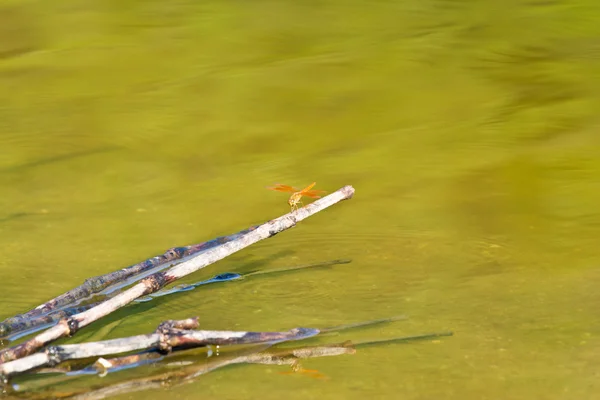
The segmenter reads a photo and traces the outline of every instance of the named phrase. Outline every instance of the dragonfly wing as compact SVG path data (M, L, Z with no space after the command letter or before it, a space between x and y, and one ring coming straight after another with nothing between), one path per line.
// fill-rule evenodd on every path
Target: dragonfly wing
M298 191L299 190L291 186L287 185L280 184L276 184L276 185L269 187L267 187L267 189L276 191L285 192L289 192L293 193Z
M312 198L320 198L322 194L326 193L325 191L321 190L310 190L306 192L303 192L303 195Z
M309 185L303 189L302 190L301 192L304 193L308 191L310 191L310 189L316 185L316 182L313 182L313 183Z

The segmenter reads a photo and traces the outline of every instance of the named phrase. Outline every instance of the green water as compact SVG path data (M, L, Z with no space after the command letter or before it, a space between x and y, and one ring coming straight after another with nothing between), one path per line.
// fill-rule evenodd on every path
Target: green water
M597 397L600 338L597 309L600 278L600 116L600 4L597 0L549 1L484 0L334 1L0 1L0 319L26 310L81 283L86 278L130 265L168 249L228 234L287 212L286 196L263 188L278 182L301 186L317 180L317 189L333 191L349 183L356 188L356 197L314 216L292 229L195 274L194 281L220 272L275 268L343 258L353 259L350 265L213 286L158 301L123 319L99 322L79 333L82 341L150 332L161 320L199 315L205 329L280 330L300 326L329 326L405 314L409 320L345 334L338 339L362 341L451 329L456 335L436 341L368 347L352 355L306 360L303 367L318 370L329 379L282 375L287 367L241 366L219 370L182 387L144 392L146 398L292 399L433 398L490 399L591 399Z

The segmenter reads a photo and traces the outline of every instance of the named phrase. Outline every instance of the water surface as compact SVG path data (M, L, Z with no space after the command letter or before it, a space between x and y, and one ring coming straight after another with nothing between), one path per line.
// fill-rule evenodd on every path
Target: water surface
M368 347L354 355L308 360L303 365L327 375L327 380L277 374L286 367L240 366L217 371L169 393L179 398L360 399L369 395L379 398L550 399L593 398L598 391L599 328L597 314L600 257L596 248L600 230L600 4L596 1L323 1L299 2L175 1L81 2L61 0L0 3L0 319L22 312L92 277L132 264L172 247L211 239L287 213L286 196L263 188L277 182L301 186L317 180L317 188L333 191L349 183L357 189L354 199L333 207L290 230L197 273L190 282L227 271L240 272L347 258L353 263L325 269L211 286L152 302L121 321L99 322L80 332L82 339L103 339L152 331L161 320L197 315L206 329L284 330L297 326L326 326L407 314L407 321L345 334L341 339L368 340L452 329L456 335L436 341ZM143 393L150 400L168 395L161 390Z

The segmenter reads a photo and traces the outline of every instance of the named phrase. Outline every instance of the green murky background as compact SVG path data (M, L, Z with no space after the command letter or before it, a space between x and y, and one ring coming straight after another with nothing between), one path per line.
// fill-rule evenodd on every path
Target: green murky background
M380 1L1 1L0 8L0 319L24 311L94 276L138 262L174 246L198 242L237 231L288 212L285 195L263 189L276 181L301 186L317 180L317 188L333 191L348 183L357 188L355 198L320 213L292 229L195 274L193 281L221 272L282 267L341 258L352 258L352 264L209 287L158 301L121 321L100 322L81 332L81 339L113 337L148 332L164 319L199 315L206 329L280 330L298 326L326 326L406 314L410 320L346 334L342 339L367 340L445 330L455 331L454 338L366 348L354 355L307 360L303 365L329 376L327 380L277 374L286 367L246 366L222 369L168 393L178 398L357 399L370 395L379 398L555 399L596 397L598 392L600 235L600 4L596 0ZM147 399L165 398L167 389L143 393Z

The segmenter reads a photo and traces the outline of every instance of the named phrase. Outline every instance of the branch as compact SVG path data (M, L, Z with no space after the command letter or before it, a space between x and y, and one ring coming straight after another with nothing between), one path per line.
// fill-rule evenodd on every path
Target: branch
M194 381L201 376L226 366L237 364L257 364L289 366L293 372L306 373L314 377L324 377L320 372L302 369L300 362L310 358L354 354L362 348L372 346L380 346L398 343L408 343L419 340L428 340L451 335L450 331L433 334L391 338L390 339L361 342L346 341L341 343L330 343L316 346L294 347L279 349L263 348L266 344L229 351L200 360L196 357L188 358L178 369L170 368L166 372L156 367L157 373L139 378L127 379L121 382L105 381L82 388L56 390L57 382L65 382L65 379L76 379L77 375L61 376L53 376L47 379L30 380L19 384L19 391L29 398L32 392L39 394L39 398L53 398L65 397L84 400L101 399L111 396L156 388L174 387ZM96 373L103 377L108 373L159 361L164 358L158 354L150 352L106 360L100 359L94 365L84 369L86 374ZM47 372L62 373L71 372L71 369L63 370L53 369ZM7 393L13 394L14 387L7 386Z
M121 286L131 283L132 278L139 276L143 277L148 274L167 267L173 262L192 256L236 239L257 227L252 227L228 236L220 237L201 243L187 246L171 248L161 255L153 257L131 266L104 275L86 279L83 284L25 313L5 319L0 325L0 339L21 332L28 331L38 326L54 322L62 317L73 315L72 309L81 308L75 306L95 295L116 290ZM63 310L68 306L69 310Z
M56 325L19 345L0 351L0 375L3 374L2 364L14 360L30 355L51 342L60 338L73 335L80 329L126 305L138 298L155 292L167 285L179 279L203 268L261 240L269 238L296 225L296 223L343 200L350 199L354 193L354 187L346 186L337 191L295 211L261 225L232 241L210 249L165 271L156 273L148 277L129 289L95 307L62 320Z
M150 301L154 298L191 290L203 285L230 281L262 275L267 275L293 271L302 269L324 267L333 265L350 263L352 260L342 259L323 262L261 271L256 271L245 274L231 273L222 273L209 279L190 284L180 284L154 293L148 296L138 298L134 301L140 303ZM11 342L19 338L48 328L54 325L61 319L77 314L81 313L98 305L107 299L119 293L112 293L103 300L87 304L70 307L58 308L44 315L31 317L29 320L24 320L13 325L6 324L11 332L6 338ZM230 238L240 233L225 237ZM0 323L0 331L3 327ZM214 240L219 240L223 238L218 238Z
M163 353L168 353L174 348L189 348L210 345L233 345L267 343L273 343L294 340L299 340L314 336L319 333L319 329L303 328L296 328L286 332L213 331L198 331L190 330L198 327L198 317L180 321L166 321L160 324L155 333L102 341L49 347L45 351L0 365L0 374L5 380L11 377L40 367L57 365L68 360L81 359L104 356L141 350L155 349Z
M316 378L326 377L317 371L304 369L300 364L301 360L309 358L347 354L354 354L357 350L366 347L436 339L445 336L451 336L453 332L438 332L434 333L357 342L349 341L341 343L301 347L271 348L277 342L264 342L251 346L231 348L217 346L214 353L210 348L198 358L199 353L181 352L190 346L175 347L173 351L166 355L157 347L151 350L144 350L131 354L109 358L100 357L92 365L87 357L79 363L68 363L55 367L40 369L38 373L51 373L51 377L29 380L13 385L7 385L3 388L8 394L29 393L25 396L29 398L34 391L38 398L47 398L72 397L84 399L104 398L109 394L132 392L153 387L157 384L164 386L180 385L194 380L199 376L228 365L246 363L290 366L293 372L304 373ZM130 380L125 375L126 382L112 384L113 380L104 383L97 383L82 389L56 389L57 385L84 375L97 374L101 377L113 372L151 364L166 366L180 364L182 368L172 369L165 373L161 372L156 375ZM389 318L346 324L326 329L328 333L367 328L404 319L401 315ZM303 333L310 337L314 333L320 331L319 337L324 330L298 329L287 332L255 333L255 339L263 335L269 335L276 340L285 334L283 341L304 339ZM181 321L166 321L159 326L156 333L173 331L177 334L181 330L197 327L197 319L188 319ZM86 356L81 345L66 346L70 354L74 354L77 348L82 356ZM115 341L107 341L85 345L98 348L103 343L110 343ZM235 339L233 335L229 335L229 339ZM153 371L162 371L160 367Z

